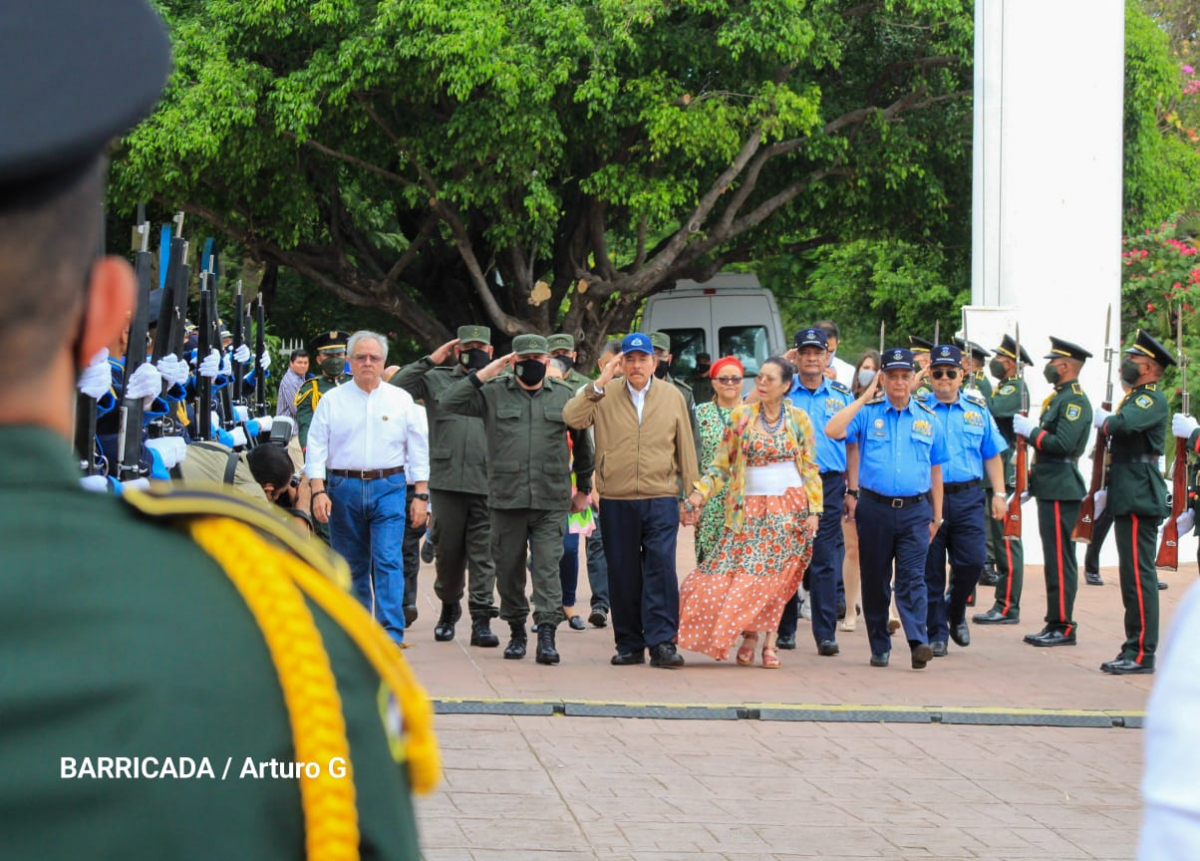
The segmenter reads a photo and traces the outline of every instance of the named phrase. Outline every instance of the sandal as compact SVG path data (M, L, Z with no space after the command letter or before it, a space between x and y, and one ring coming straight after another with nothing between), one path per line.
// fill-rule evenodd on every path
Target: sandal
M777 669L781 667L781 663L778 658L775 649L764 647L762 654L762 667L768 669Z
M755 652L758 640L758 636L757 632L743 632L743 639L741 647L738 649L736 657L737 664L743 666L748 666L754 663Z

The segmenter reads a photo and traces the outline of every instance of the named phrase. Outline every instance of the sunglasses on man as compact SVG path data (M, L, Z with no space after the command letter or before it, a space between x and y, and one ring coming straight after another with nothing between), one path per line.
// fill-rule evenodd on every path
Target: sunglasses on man
M931 376L935 379L941 380L939 379L947 378L952 380L957 379L960 371L953 369L943 369L939 368L931 371Z

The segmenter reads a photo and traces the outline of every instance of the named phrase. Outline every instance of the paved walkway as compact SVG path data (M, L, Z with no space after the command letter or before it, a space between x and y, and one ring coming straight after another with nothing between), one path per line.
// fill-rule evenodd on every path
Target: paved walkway
M1022 634L1040 629L1045 600L1040 568L1027 570L1022 625L972 629L973 643L919 671L910 670L902 640L889 669L869 668L865 631L838 634L842 655L821 659L802 624L796 652L780 652L785 667L772 673L687 653L683 671L611 666L612 629L559 630L560 666L503 660L500 650L470 648L465 618L453 643L434 643L431 630L437 615L431 566L422 566L421 617L409 632L407 656L437 703L447 777L437 794L421 802L422 843L427 859L627 859L667 861L671 859L882 858L1132 858L1136 844L1142 735L1136 728L1154 677L1109 677L1097 668L1117 653L1123 636L1116 569L1104 569L1105 587L1081 587L1077 602L1079 646L1040 650L1022 644ZM1164 576L1172 588L1161 594L1164 633L1177 603L1197 574L1194 562ZM573 715L627 712L686 718L725 716L736 720L636 719ZM690 532L680 541L680 575L691 569ZM586 577L581 573L580 607L586 607Z

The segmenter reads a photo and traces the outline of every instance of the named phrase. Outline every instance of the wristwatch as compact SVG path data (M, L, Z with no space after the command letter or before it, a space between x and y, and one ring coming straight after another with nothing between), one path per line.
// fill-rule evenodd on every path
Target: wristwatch
M430 497L428 493L416 493L413 495L415 499L428 502Z
M857 488L851 489L848 488L845 492L845 495L851 496L857 499L859 496L859 491Z

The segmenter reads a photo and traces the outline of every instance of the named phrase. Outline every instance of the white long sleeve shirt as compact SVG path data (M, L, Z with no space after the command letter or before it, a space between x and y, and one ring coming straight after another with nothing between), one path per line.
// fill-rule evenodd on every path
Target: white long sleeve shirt
M408 483L429 480L429 457L427 424L423 412L408 393L396 386L381 384L368 393L354 382L329 390L320 398L309 430L306 457L306 474L313 479L325 479L327 470L366 470L387 469L404 466Z

